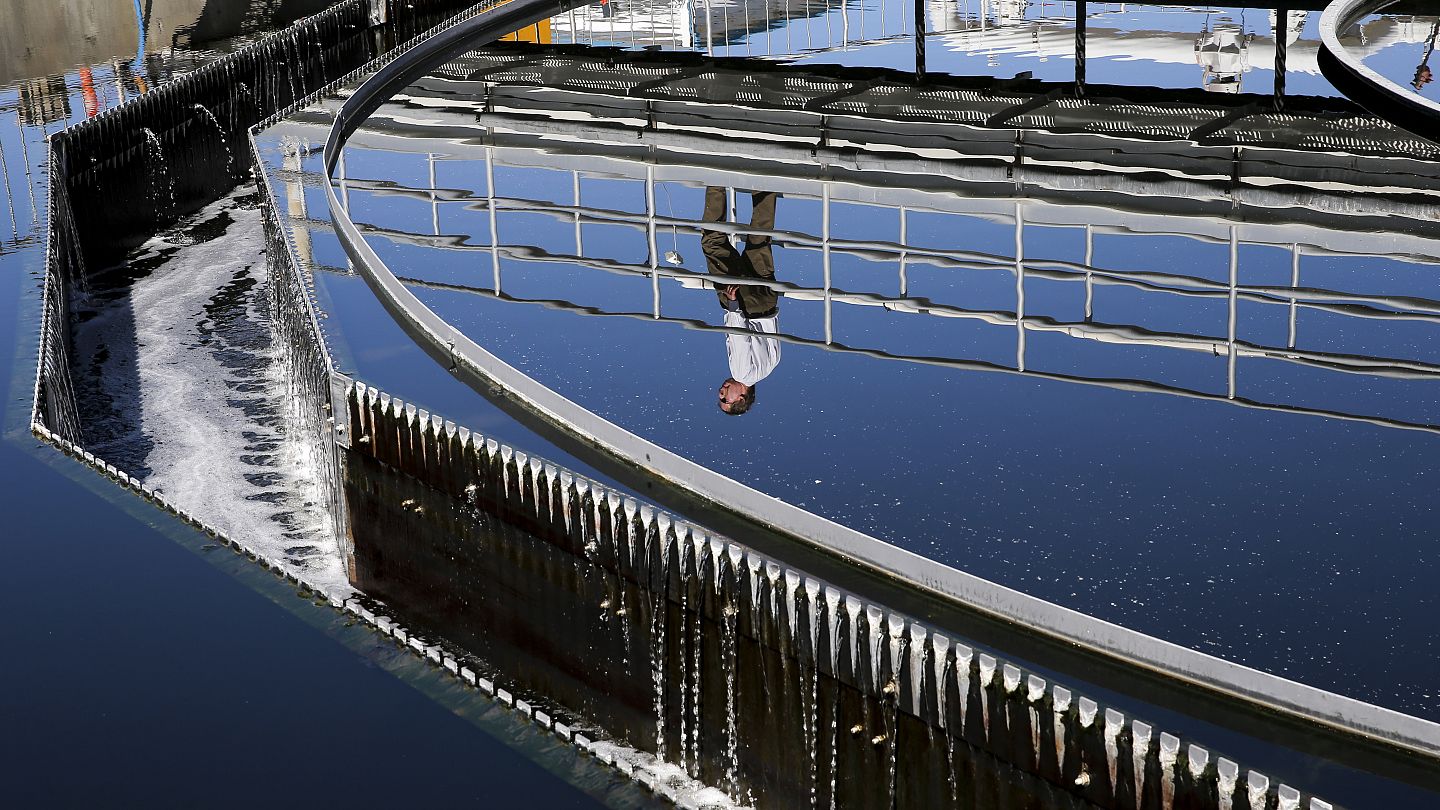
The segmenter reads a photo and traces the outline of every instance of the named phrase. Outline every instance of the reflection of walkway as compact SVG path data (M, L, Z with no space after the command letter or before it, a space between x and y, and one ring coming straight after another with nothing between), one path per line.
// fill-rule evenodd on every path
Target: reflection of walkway
M780 343L773 336L778 330L778 292L770 286L740 283L717 287L717 295L724 314L724 325L732 331L727 334L726 345L730 376L719 388L719 409L725 413L739 415L748 411L755 401L757 384L771 373L780 362ZM774 228L777 193L757 191L752 193L752 212L750 225L765 233L747 233L744 237L744 252L738 251L724 232L710 229L701 230L701 243L710 275L774 281L775 272L770 233ZM727 204L726 188L711 186L706 188L702 222L719 223L725 219Z

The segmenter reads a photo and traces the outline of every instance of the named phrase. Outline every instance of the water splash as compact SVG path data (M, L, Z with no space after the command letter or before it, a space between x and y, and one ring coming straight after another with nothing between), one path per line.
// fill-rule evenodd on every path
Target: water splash
M688 773L692 773L690 756L691 748L690 735L691 731L690 714L691 704L688 698L690 673L687 646L690 641L690 614L688 600L688 588L689 569L686 562L690 557L689 544L682 542L678 543L680 583L680 595L679 630L677 634L679 663L679 766ZM672 546L667 536L666 549Z
M878 691L881 687L880 651L883 628L882 621L883 615L880 609L874 606L866 606L866 620L867 644L869 655L870 674L872 681L872 687Z
M703 604L696 604L693 622L693 635L691 641L692 660L691 665L690 705L693 718L693 724L691 734L691 762L696 776L700 772L702 705L702 663L704 628L702 609ZM702 551L708 546L703 538L692 534L692 558L697 576L703 576ZM697 592L703 595L703 582Z
M653 709L656 725L656 757L663 762L666 757L665 682L665 661L666 653L665 640L667 603L662 591L652 592L652 603L650 633L651 639L651 660L653 695Z
M209 121L216 132L226 157L226 178L233 178L236 174L236 166L234 156L225 130L212 112L202 104L197 103L192 106L202 117Z
M806 732L810 771L810 807L818 807L819 775L818 748L819 652L818 647L820 611L819 605L821 589L820 583L811 577L804 580L804 591L806 602L807 631L810 648L808 659L809 689L808 721Z
M145 138L147 166L150 176L150 199L156 214L157 222L163 222L174 216L176 204L176 197L174 181L164 156L163 146L155 132L149 128L144 128L143 133Z
M738 801L740 797L739 781L738 744L737 682L736 673L738 664L737 657L738 610L732 605L726 604L722 610L721 648L725 682L726 730L726 788L729 796Z

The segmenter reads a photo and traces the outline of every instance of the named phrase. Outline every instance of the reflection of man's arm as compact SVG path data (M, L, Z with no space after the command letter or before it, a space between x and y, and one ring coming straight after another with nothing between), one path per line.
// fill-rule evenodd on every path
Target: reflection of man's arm
M753 385L771 374L778 364L781 356L781 344L776 338L767 336L775 334L778 328L778 317L748 319L739 311L725 311L724 324L729 328L747 330L743 334L732 332L726 338L727 352L732 378L745 385Z

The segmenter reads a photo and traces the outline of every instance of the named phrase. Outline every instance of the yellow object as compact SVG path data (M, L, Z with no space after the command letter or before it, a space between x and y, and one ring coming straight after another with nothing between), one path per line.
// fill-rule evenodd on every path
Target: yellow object
M500 37L500 41L509 42L524 42L540 44L548 44L552 42L551 25L549 18Z

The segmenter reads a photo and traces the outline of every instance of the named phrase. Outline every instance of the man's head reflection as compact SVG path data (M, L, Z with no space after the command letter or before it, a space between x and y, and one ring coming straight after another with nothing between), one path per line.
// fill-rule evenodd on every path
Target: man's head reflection
M741 415L748 411L755 401L757 384L746 385L732 378L723 382L719 390L719 407L722 412L731 415Z
M748 411L755 401L758 382L746 385L732 377L726 379L719 388L719 407L722 412L731 415L741 415ZM722 301L734 302L738 300L739 286L731 285L721 289Z
M778 328L778 292L762 284L738 283L717 287L717 296L724 313L724 325L734 330L726 336L727 357L731 374L718 389L718 407L724 413L737 416L748 412L755 402L757 385L774 370L780 360L780 343L773 336ZM756 280L774 280L775 271L769 231L773 230L777 194L773 192L752 192L751 228L765 232L744 234L743 252L732 245L728 234L717 230L702 229L701 242L709 274ZM702 222L717 223L725 220L727 205L726 188L707 187Z

